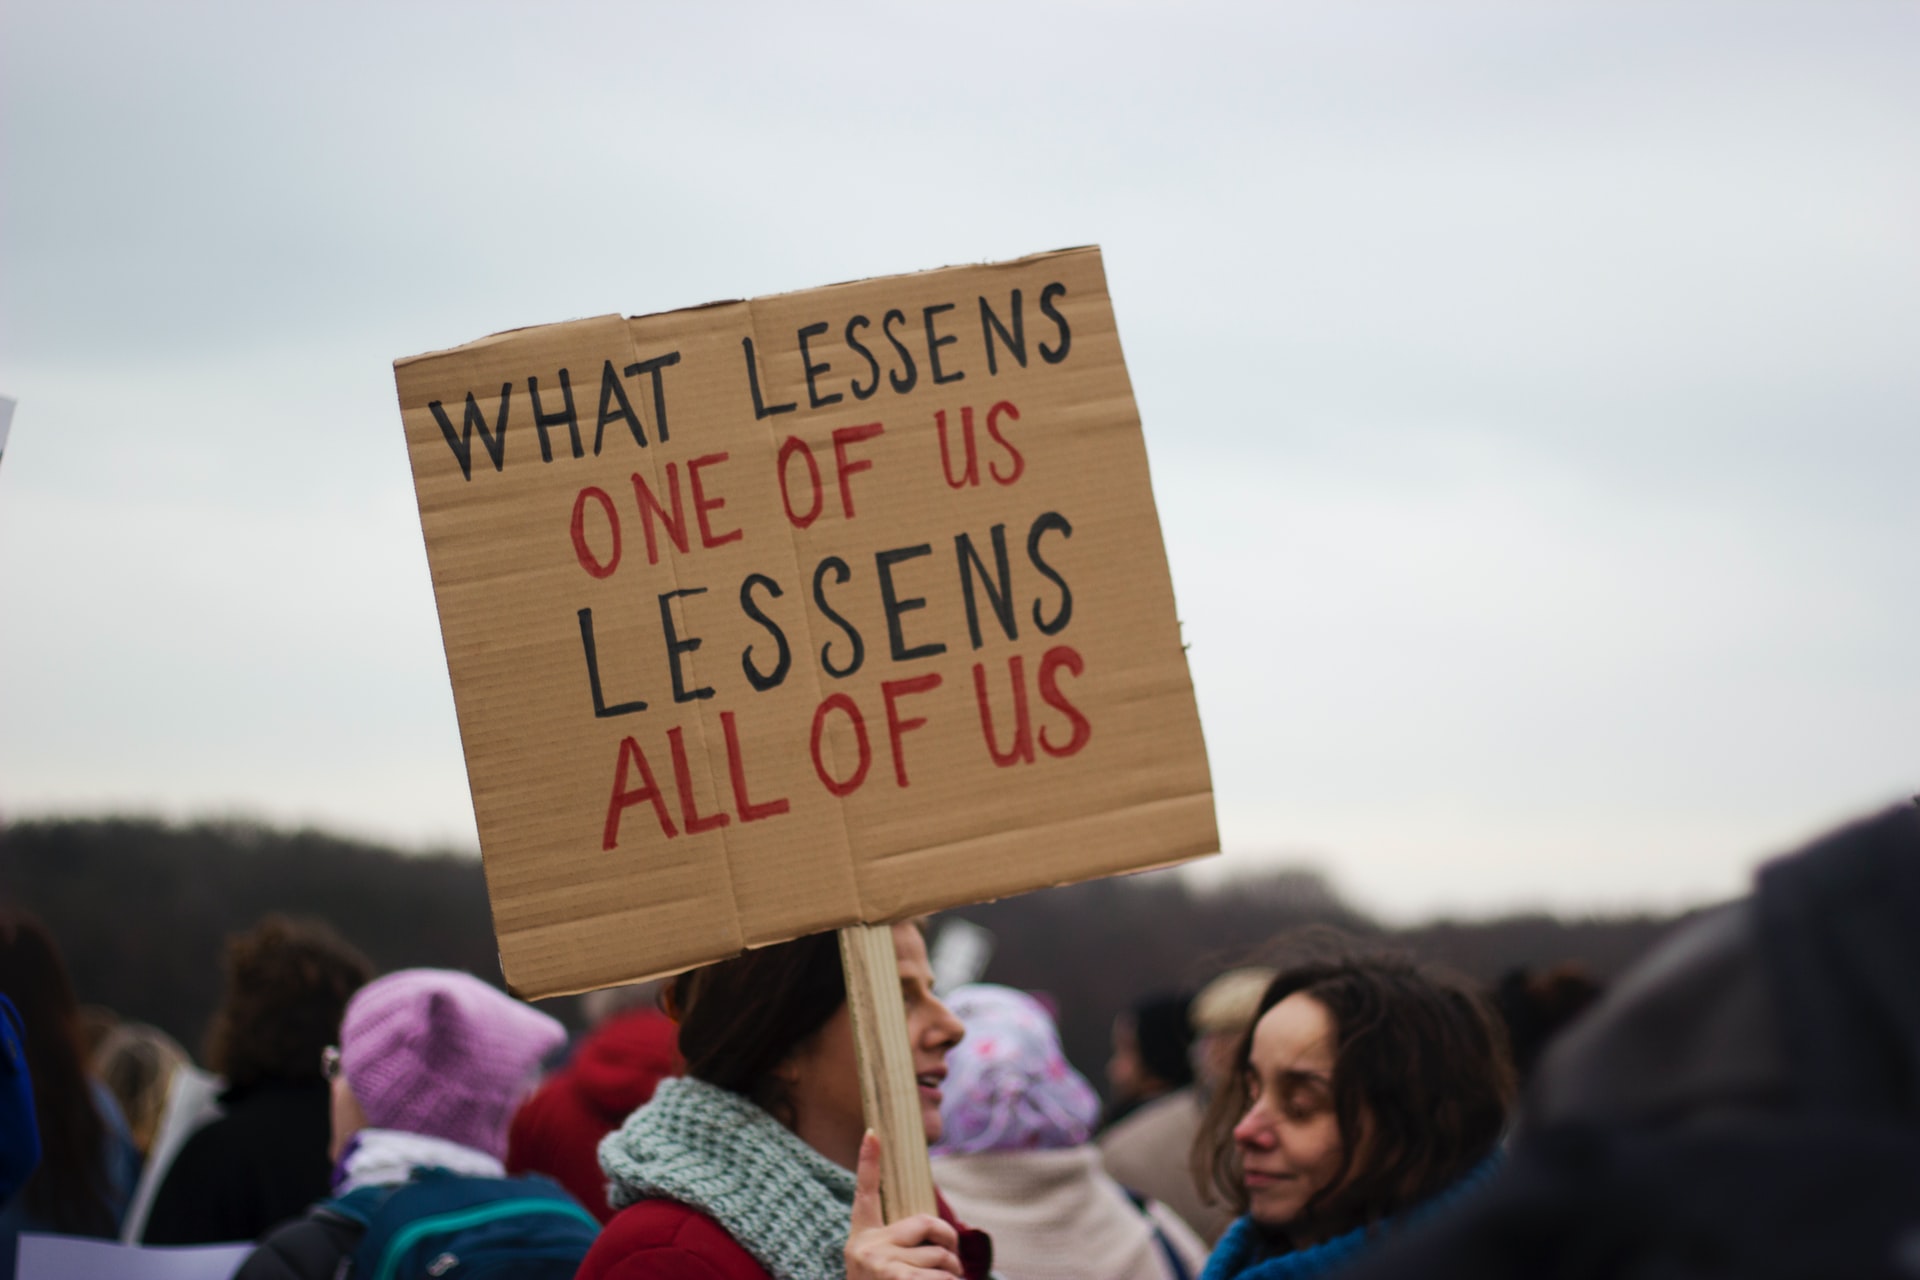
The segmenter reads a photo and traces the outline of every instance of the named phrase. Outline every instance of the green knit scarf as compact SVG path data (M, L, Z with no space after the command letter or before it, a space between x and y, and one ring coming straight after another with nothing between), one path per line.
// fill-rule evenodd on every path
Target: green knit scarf
M612 1182L608 1199L616 1209L646 1198L669 1198L708 1214L778 1280L843 1280L855 1174L823 1157L762 1109L738 1094L689 1077L662 1081L651 1101L637 1110L599 1145L600 1164Z

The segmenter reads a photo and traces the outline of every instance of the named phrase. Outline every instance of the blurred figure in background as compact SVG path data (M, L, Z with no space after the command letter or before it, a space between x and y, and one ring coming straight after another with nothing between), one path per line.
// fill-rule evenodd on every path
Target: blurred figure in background
M1113 1125L1146 1103L1191 1084L1193 1077L1191 1058L1192 1035L1188 1019L1189 994L1159 995L1139 1002L1116 1017L1112 1027L1112 1052L1105 1069L1109 1092L1103 1128Z
M591 992L581 1003L593 1026L580 1042L571 1061L544 1082L516 1113L508 1137L506 1168L511 1173L541 1172L554 1178L605 1224L616 1211L607 1203L607 1177L599 1163L598 1146L633 1110L650 1100L659 1082L684 1070L676 1045L677 1028L653 1003L659 983L646 983Z
M1205 1280L1278 1280L1319 1275L1344 1265L1392 1232L1434 1212L1492 1173L1515 1090L1502 1034L1491 1011L1469 990L1395 957L1357 956L1304 963L1281 972L1258 1000L1255 1019L1212 1103L1194 1157L1196 1169L1239 1215L1206 1264Z
M1270 966L1251 966L1227 971L1205 986L1190 1006L1190 1018L1194 1031L1193 1056L1196 1076L1204 1096L1210 1099L1235 1077L1238 1067L1238 1054L1263 997L1277 973Z
M220 1101L225 1113L187 1139L161 1183L142 1238L152 1244L196 1244L257 1239L329 1192L329 1089L321 1070L322 1050L335 1042L347 1000L374 976L370 962L323 923L269 915L251 931L230 941L226 958L226 989L208 1037L207 1065L226 1080Z
M1233 1218L1229 1210L1205 1197L1192 1171L1192 1151L1210 1100L1233 1069L1233 1056L1275 971L1252 966L1228 971L1206 984L1188 1006L1188 1021L1194 1037L1191 1053L1195 1074L1192 1083L1145 1105L1102 1135L1100 1145L1106 1171L1126 1188L1170 1207L1211 1247Z
M542 1059L566 1042L560 1023L465 972L413 968L377 978L355 994L340 1025L339 1046L324 1053L329 1078L333 1198L271 1233L238 1271L236 1280L315 1280L452 1274L538 1280L571 1278L599 1228L591 1215L548 1179L507 1177L502 1163L511 1117L536 1080Z
M1472 1203L1393 1244L1361 1269L1367 1280L1568 1280L1615 1276L1740 1280L1910 1280L1920 1273L1920 813L1903 806L1838 831L1760 870L1752 896L1695 916L1611 985L1603 999L1548 1050L1541 1062L1506 1169Z
M163 1031L144 1023L120 1022L108 1031L92 1057L92 1073L110 1090L121 1109L133 1141L144 1160L152 1149L175 1071L190 1061L184 1049Z
M121 1229L120 1241L129 1244L138 1243L143 1237L156 1195L180 1150L193 1135L223 1114L218 1100L223 1089L220 1079L189 1061L182 1061L172 1069L143 1168Z
M121 1023L120 1015L108 1007L92 1003L79 1005L77 1019L84 1062L91 1063L106 1040Z
M1192 1280L1205 1260L1205 1246L1176 1214L1151 1201L1138 1204L1102 1169L1098 1150L1088 1145L1099 1102L1090 1085L1065 1061L1055 1026L1040 1002L1010 988L983 984L959 987L947 1001L968 1032L950 1055L942 1105L943 1135L932 1149L934 1178L956 1213L994 1238L994 1272L1011 1280Z
M22 1037L23 1027L17 1010L8 997L0 993L0 1206L5 1205L37 1168L41 1152L30 1073Z
M1603 990L1599 981L1577 962L1566 962L1543 971L1513 970L1507 973L1495 989L1493 1003L1506 1028L1520 1087L1525 1089L1544 1050L1553 1039L1599 999Z
M18 1011L42 1158L23 1186L0 1206L0 1278L13 1276L18 1233L25 1230L111 1238L116 1234L137 1174L140 1160L110 1093L84 1073L77 1003L66 967L55 944L38 921L22 913L0 913L0 990Z

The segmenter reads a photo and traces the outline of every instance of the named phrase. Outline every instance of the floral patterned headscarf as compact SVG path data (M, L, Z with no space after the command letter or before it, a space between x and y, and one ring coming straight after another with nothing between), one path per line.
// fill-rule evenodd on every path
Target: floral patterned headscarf
M1017 990L988 983L958 987L946 1001L967 1028L965 1038L948 1056L942 1108L943 1138L931 1151L936 1155L1065 1148L1086 1144L1099 1114L1098 1097L1088 1082L1065 1061L1053 1020L1040 1002Z

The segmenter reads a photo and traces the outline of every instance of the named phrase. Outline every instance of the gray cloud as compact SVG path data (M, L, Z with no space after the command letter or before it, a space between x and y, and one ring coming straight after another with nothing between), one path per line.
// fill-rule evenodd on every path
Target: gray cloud
M1920 12L1896 5L977 6L967 11L562 5L118 6L31 3L0 18L0 390L22 399L0 486L0 804L12 811L134 802L181 812L235 806L415 839L472 840L471 818L393 397L390 360L509 327L613 310L636 312L1090 241L1102 242L1144 420L1232 859L1308 851L1386 908L1671 900L1732 890L1755 855L1915 782L1918 505L1920 284L1920 102L1909 60Z

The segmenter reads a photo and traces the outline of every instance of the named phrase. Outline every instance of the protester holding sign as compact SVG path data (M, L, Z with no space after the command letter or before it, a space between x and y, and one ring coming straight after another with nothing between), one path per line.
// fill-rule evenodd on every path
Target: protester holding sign
M1394 1228L1425 1215L1491 1170L1515 1091L1505 1046L1491 1015L1478 997L1395 958L1359 957L1296 965L1277 976L1260 999L1256 1021L1237 1052L1236 1069L1210 1107L1195 1165L1241 1214L1210 1256L1203 1280L1281 1280L1318 1274L1352 1257Z
M1195 858L1218 849L1210 778L1148 477L1147 456L1098 249L1084 248L631 318L614 315L524 329L395 362L397 387L506 979L533 999L710 966L678 983L691 1080L669 1085L601 1148L620 1195L643 1203L614 1220L588 1274L654 1275L648 1251L684 1249L683 1234L737 1274L838 1274L906 1254L943 1267L964 1239L938 1220L916 1128L910 1056L932 1073L924 1123L937 1133L939 1063L960 1029L932 996L924 944L899 934L914 1044L902 1042L886 925L954 905ZM839 1249L854 1203L864 1099L886 1138L886 1210L901 1218ZM659 1143L682 1154L673 1171L714 1160L714 1178L687 1184L661 1174ZM792 1008L767 999L817 964L829 974ZM707 1034L730 1044L737 1061L693 1065ZM727 1159L751 1150L767 1180L742 1184ZM838 929L850 979L827 941L787 944Z
M871 1229L849 1245L856 1195L856 1168L864 1159L877 1179L877 1150L863 1150L864 1119L845 982L836 937L820 933L681 975L668 991L689 1075L661 1083L653 1099L601 1144L602 1165L612 1183L611 1202L622 1207L585 1260L579 1280L649 1280L698 1274L734 1280L800 1280L865 1274L862 1267L899 1261L984 1280L992 1253L984 1235L923 1214ZM915 925L892 928L924 1129L930 1140L939 1138L946 1055L963 1035L963 1026L934 994L924 941Z

